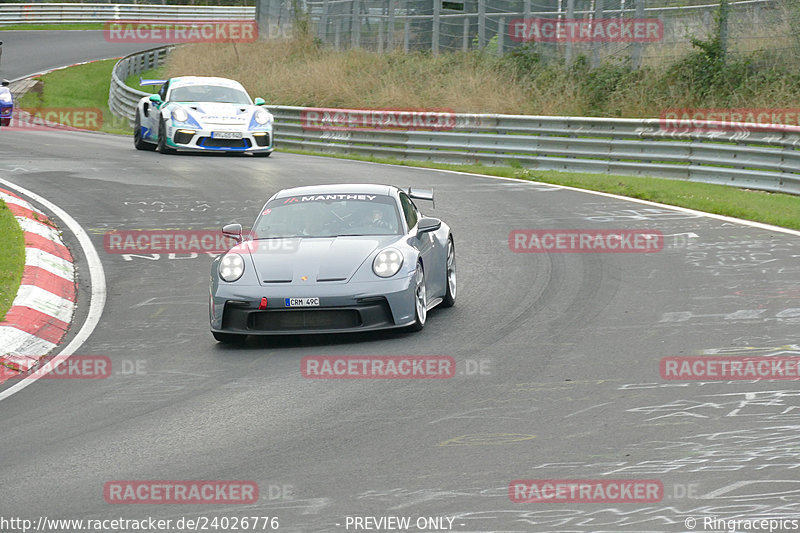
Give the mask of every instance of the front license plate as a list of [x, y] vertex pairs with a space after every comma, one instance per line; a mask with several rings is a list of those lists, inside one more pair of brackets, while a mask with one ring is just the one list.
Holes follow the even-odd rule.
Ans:
[[212, 132], [212, 138], [221, 139], [242, 139], [242, 132], [226, 132]]
[[315, 298], [285, 298], [285, 307], [316, 307], [320, 305], [319, 297]]

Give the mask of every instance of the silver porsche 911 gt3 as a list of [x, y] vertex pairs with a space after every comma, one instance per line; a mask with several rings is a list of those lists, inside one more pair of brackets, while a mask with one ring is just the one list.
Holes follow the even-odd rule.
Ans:
[[293, 188], [280, 191], [271, 197], [263, 207], [248, 235], [243, 235], [241, 224], [229, 224], [222, 229], [224, 234], [236, 238], [239, 244], [212, 262], [209, 308], [211, 333], [220, 342], [240, 342], [248, 335], [267, 335], [364, 331], [404, 327], [419, 331], [425, 324], [428, 310], [438, 305], [453, 306], [456, 295], [456, 265], [454, 239], [450, 228], [439, 219], [422, 216], [413, 199], [433, 201], [433, 191], [413, 189], [406, 191], [393, 186], [368, 184], [343, 184]]

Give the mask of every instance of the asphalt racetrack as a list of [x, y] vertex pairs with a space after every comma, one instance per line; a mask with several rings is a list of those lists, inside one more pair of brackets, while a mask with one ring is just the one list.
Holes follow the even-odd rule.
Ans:
[[[0, 401], [0, 516], [53, 519], [279, 517], [279, 530], [295, 532], [366, 531], [353, 518], [410, 517], [413, 531], [666, 532], [726, 530], [703, 528], [703, 518], [800, 520], [800, 393], [796, 381], [662, 380], [659, 364], [663, 357], [716, 356], [800, 356], [800, 237], [638, 202], [534, 183], [281, 153], [268, 159], [198, 155], [167, 156], [134, 150], [131, 138], [92, 133], [18, 130], [0, 132], [0, 177], [55, 202], [87, 230], [105, 268], [107, 299], [98, 327], [75, 355], [109, 357], [115, 372], [105, 380], [42, 379]], [[216, 229], [229, 222], [250, 223], [272, 192], [289, 186], [338, 182], [375, 182], [436, 189], [436, 208], [420, 204], [426, 214], [442, 218], [453, 228], [458, 258], [459, 294], [454, 308], [432, 310], [424, 331], [250, 340], [242, 348], [216, 344], [208, 330], [209, 254], [122, 255], [104, 252], [103, 235], [113, 230]], [[312, 355], [353, 356], [450, 355], [456, 362], [456, 374], [450, 379], [304, 379], [301, 358]], [[512, 230], [547, 229], [660, 230], [664, 246], [658, 253], [513, 253], [508, 244]], [[118, 480], [249, 480], [260, 487], [257, 502], [235, 504], [108, 503], [103, 487]], [[509, 483], [516, 480], [658, 480], [664, 488], [660, 501], [623, 503], [515, 502], [509, 496]], [[88, 303], [89, 268], [73, 234], [64, 233], [77, 259], [81, 285], [79, 305]], [[76, 318], [73, 336], [85, 318], [85, 309]], [[4, 53], [3, 70], [17, 68]], [[775, 531], [795, 530], [788, 521]]]
[[62, 31], [36, 30], [0, 30], [0, 41], [3, 41], [3, 53], [0, 65], [0, 76], [11, 80], [28, 75], [63, 66], [86, 61], [119, 57], [141, 50], [157, 46], [139, 43], [110, 43], [105, 40], [103, 30], [84, 30]]

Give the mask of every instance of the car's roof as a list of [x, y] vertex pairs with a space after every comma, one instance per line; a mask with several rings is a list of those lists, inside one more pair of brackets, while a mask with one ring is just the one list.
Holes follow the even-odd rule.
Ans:
[[171, 78], [170, 83], [171, 88], [184, 86], [201, 85], [213, 85], [231, 87], [241, 89], [243, 88], [239, 82], [230, 79], [218, 77], [183, 76]]
[[330, 184], [326, 185], [319, 185], [298, 187], [281, 190], [274, 197], [281, 198], [292, 196], [335, 194], [357, 194], [390, 195], [393, 190], [397, 190], [395, 186], [376, 184]]

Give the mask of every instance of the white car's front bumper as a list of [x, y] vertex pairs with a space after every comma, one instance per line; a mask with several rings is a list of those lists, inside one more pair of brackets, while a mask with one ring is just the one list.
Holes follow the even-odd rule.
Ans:
[[237, 136], [242, 135], [239, 139], [218, 138], [217, 135], [220, 131], [229, 132], [233, 130], [220, 127], [214, 130], [198, 129], [184, 127], [168, 126], [167, 131], [167, 146], [175, 150], [198, 151], [251, 152], [273, 152], [273, 133], [272, 128], [248, 131], [233, 131]]

